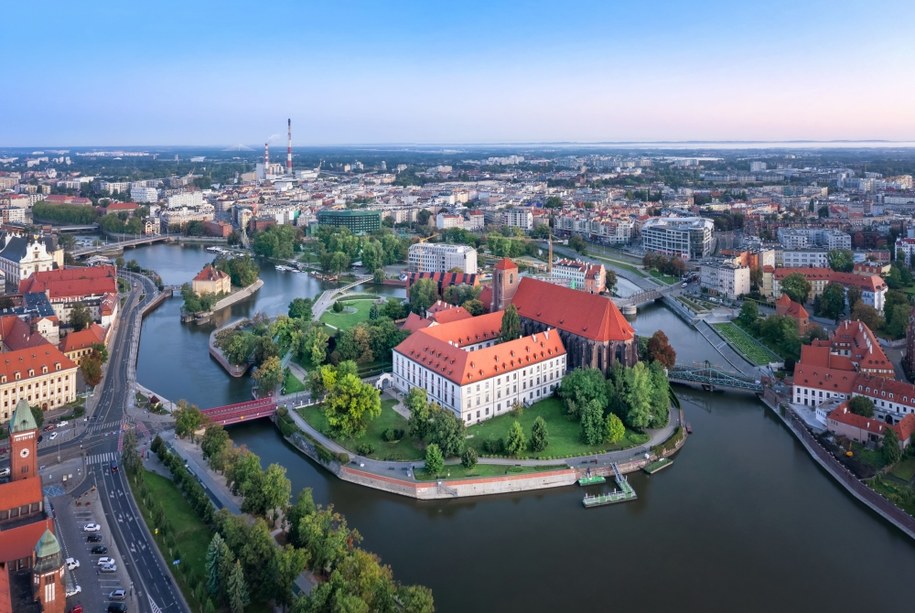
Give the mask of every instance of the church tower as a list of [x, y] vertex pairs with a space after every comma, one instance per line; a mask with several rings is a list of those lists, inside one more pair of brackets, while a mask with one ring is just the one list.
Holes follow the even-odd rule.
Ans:
[[53, 533], [46, 529], [34, 550], [33, 579], [33, 590], [36, 600], [41, 601], [42, 613], [65, 613], [66, 605], [66, 595], [64, 587], [64, 567], [59, 543]]
[[516, 264], [508, 258], [504, 258], [495, 265], [493, 273], [492, 300], [490, 307], [491, 312], [502, 310], [509, 305], [517, 290], [520, 280], [519, 270]]
[[10, 427], [10, 459], [11, 473], [10, 477], [12, 481], [25, 479], [37, 476], [37, 448], [38, 428], [28, 402], [21, 398], [17, 404], [9, 423]]

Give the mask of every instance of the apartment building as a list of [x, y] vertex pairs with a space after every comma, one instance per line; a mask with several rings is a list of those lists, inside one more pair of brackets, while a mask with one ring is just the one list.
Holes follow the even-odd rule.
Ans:
[[439, 243], [416, 243], [410, 246], [408, 252], [408, 266], [411, 271], [420, 272], [446, 272], [456, 268], [467, 274], [477, 274], [477, 251], [470, 246]]
[[750, 267], [742, 266], [729, 260], [712, 260], [702, 262], [700, 270], [700, 286], [714, 294], [724, 296], [732, 300], [750, 292]]
[[659, 217], [646, 220], [642, 227], [642, 234], [643, 248], [647, 251], [655, 252], [684, 259], [698, 259], [708, 256], [712, 251], [713, 246], [712, 235], [714, 228], [713, 220], [700, 217]]

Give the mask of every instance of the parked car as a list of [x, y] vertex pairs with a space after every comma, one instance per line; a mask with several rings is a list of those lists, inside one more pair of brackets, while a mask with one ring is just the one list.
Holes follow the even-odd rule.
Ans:
[[127, 593], [125, 589], [119, 589], [116, 589], [109, 593], [108, 597], [110, 600], [114, 600], [121, 601], [126, 599]]
[[71, 597], [76, 595], [77, 594], [81, 593], [81, 586], [79, 585], [74, 585], [74, 586], [66, 589], [66, 597]]
[[85, 525], [84, 524], [83, 531], [86, 532], [99, 532], [101, 528], [99, 524], [95, 523], [89, 523]]
[[49, 431], [47, 432], [54, 430], [56, 426], [54, 423], [50, 423], [44, 426], [44, 431]]
[[104, 573], [113, 573], [117, 571], [117, 567], [116, 564], [112, 563], [101, 566], [100, 570]]
[[102, 537], [101, 535], [97, 533], [92, 533], [94, 534], [90, 534], [87, 538], [87, 542], [94, 543], [98, 543], [102, 542]]
[[91, 548], [91, 553], [95, 555], [103, 555], [108, 553], [108, 548], [103, 545], [97, 545]]
[[107, 609], [108, 613], [125, 613], [128, 611], [127, 604], [122, 602], [118, 602], [114, 603], [110, 603]]
[[80, 562], [72, 557], [68, 557], [70, 558], [66, 558], [65, 563], [68, 570], [72, 570], [80, 566]]
[[111, 557], [102, 557], [97, 561], [97, 565], [102, 566], [104, 565], [115, 564], [115, 560]]
[[68, 425], [68, 422], [64, 420], [57, 422], [57, 427], [60, 428], [64, 427]]
[[54, 440], [57, 438], [58, 434], [55, 430], [54, 432], [51, 432], [49, 436], [49, 440]]
[[1, 469], [0, 470], [0, 477], [6, 477], [10, 476], [11, 472], [10, 466], [9, 468], [8, 466]]

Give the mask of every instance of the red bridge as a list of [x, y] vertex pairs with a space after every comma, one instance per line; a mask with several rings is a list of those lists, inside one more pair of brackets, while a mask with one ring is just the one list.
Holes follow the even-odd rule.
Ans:
[[259, 399], [201, 410], [210, 423], [219, 424], [224, 426], [266, 417], [274, 416], [277, 407], [275, 399], [271, 397]]

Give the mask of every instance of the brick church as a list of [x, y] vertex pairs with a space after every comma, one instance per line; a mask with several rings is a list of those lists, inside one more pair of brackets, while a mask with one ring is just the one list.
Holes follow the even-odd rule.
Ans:
[[64, 584], [65, 569], [60, 545], [54, 534], [54, 523], [45, 508], [41, 479], [38, 473], [37, 447], [39, 431], [28, 403], [20, 399], [9, 422], [10, 459], [9, 464], [9, 482], [0, 484], [0, 612], [13, 611], [25, 613], [64, 613], [66, 608], [66, 596]]
[[563, 287], [528, 277], [521, 277], [517, 265], [506, 257], [494, 266], [492, 286], [483, 291], [480, 300], [493, 312], [502, 310], [511, 304], [519, 311], [524, 336], [553, 328], [558, 329], [567, 353], [567, 366], [569, 370], [579, 367], [594, 367], [606, 374], [617, 362], [630, 367], [638, 361], [638, 347], [635, 332], [613, 301], [602, 296]]

